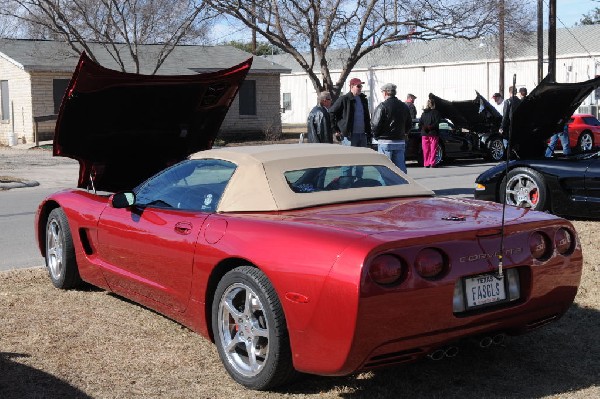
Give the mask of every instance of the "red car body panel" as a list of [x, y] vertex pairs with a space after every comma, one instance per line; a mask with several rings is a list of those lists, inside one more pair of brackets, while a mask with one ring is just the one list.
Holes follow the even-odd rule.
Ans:
[[[515, 302], [457, 316], [452, 307], [454, 284], [460, 277], [497, 271], [496, 253], [499, 247], [498, 204], [447, 198], [409, 198], [366, 201], [279, 212], [214, 214], [174, 210], [111, 208], [108, 197], [71, 189], [54, 195], [40, 205], [36, 222], [40, 250], [44, 256], [44, 228], [48, 209], [60, 206], [68, 217], [81, 278], [92, 284], [115, 292], [157, 310], [210, 338], [210, 309], [215, 283], [213, 276], [221, 269], [244, 264], [256, 265], [269, 278], [281, 301], [286, 318], [295, 369], [300, 371], [325, 375], [345, 375], [359, 370], [416, 360], [435, 349], [462, 338], [493, 332], [520, 333], [563, 314], [571, 304], [577, 291], [583, 262], [580, 244], [576, 241], [574, 251], [566, 257], [555, 253], [544, 262], [532, 258], [527, 240], [532, 231], [543, 231], [551, 238], [560, 226], [575, 232], [570, 222], [545, 214], [507, 207], [504, 268], [519, 268], [522, 298]], [[387, 287], [372, 283], [368, 270], [371, 261], [381, 253], [393, 253], [403, 260], [407, 268], [405, 280], [399, 286]], [[429, 280], [420, 276], [413, 265], [417, 255], [423, 248], [437, 248], [447, 256], [449, 268], [441, 277]]]

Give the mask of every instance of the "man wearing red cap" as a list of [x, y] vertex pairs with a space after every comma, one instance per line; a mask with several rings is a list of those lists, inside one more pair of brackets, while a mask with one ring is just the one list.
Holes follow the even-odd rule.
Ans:
[[350, 91], [346, 94], [338, 98], [329, 110], [331, 116], [332, 126], [335, 133], [343, 136], [342, 144], [361, 147], [367, 147], [371, 142], [371, 127], [368, 103], [366, 96], [362, 93], [362, 89], [364, 82], [357, 78], [350, 79]]

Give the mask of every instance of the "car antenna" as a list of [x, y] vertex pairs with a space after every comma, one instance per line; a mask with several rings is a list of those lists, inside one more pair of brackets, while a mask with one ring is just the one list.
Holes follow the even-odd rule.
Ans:
[[[498, 276], [502, 279], [503, 273], [503, 260], [504, 248], [505, 226], [506, 198], [506, 193], [508, 180], [509, 164], [511, 149], [511, 143], [513, 122], [514, 104], [511, 104], [510, 112], [509, 129], [506, 149], [505, 172], [506, 180], [505, 178], [504, 197], [502, 200], [501, 234], [500, 241], [500, 249], [498, 253]], [[511, 89], [511, 93], [509, 93], [509, 102], [516, 93], [516, 73], [513, 76], [513, 83]]]

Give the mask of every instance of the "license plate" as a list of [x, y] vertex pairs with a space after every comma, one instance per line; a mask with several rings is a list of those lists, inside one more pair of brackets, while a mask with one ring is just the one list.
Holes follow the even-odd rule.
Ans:
[[467, 307], [472, 308], [503, 301], [506, 299], [504, 276], [499, 276], [495, 274], [486, 274], [465, 278], [464, 280], [465, 294], [467, 301]]

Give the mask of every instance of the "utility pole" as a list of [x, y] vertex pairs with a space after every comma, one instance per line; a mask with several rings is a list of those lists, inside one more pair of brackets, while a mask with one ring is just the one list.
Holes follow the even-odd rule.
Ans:
[[505, 60], [505, 0], [499, 0], [499, 64], [499, 92], [504, 96], [504, 90]]
[[549, 20], [548, 43], [548, 75], [552, 81], [556, 82], [556, 0], [549, 0]]
[[538, 0], [537, 5], [537, 66], [538, 84], [543, 78], [543, 60], [544, 56], [543, 41], [543, 0]]
[[[257, 36], [256, 29], [252, 28], [251, 50], [252, 55], [256, 55], [257, 45]], [[256, 4], [255, 0], [252, 0], [252, 18], [251, 18], [253, 26], [255, 26], [256, 22]]]

